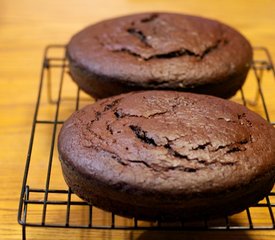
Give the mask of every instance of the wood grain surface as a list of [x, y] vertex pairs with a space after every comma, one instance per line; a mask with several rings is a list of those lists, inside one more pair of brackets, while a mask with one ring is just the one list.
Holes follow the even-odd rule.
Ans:
[[[50, 1], [34, 0], [0, 0], [0, 107], [1, 111], [0, 122], [0, 141], [1, 145], [0, 158], [1, 163], [0, 172], [0, 239], [22, 239], [21, 227], [17, 222], [17, 211], [24, 169], [36, 99], [43, 51], [47, 44], [66, 44], [73, 34], [87, 25], [106, 18], [142, 11], [173, 11], [199, 15], [220, 20], [234, 27], [243, 33], [251, 42], [255, 46], [266, 46], [275, 60], [275, 2], [271, 0], [241, 0], [237, 1], [227, 0], [222, 1], [216, 0], [201, 1], [197, 0], [104, 0], [69, 0]], [[218, 232], [195, 232], [103, 231], [76, 229], [43, 228], [27, 228], [27, 239], [137, 239], [141, 240], [170, 239], [273, 239], [275, 235], [275, 230]], [[45, 172], [48, 163], [43, 160], [51, 142], [48, 133], [53, 130], [48, 126], [41, 126], [38, 130], [41, 137], [35, 140], [38, 147], [35, 149], [30, 182], [39, 187], [44, 184]], [[268, 100], [270, 114], [273, 122], [275, 118], [275, 88], [272, 74], [268, 74], [264, 83], [265, 93]], [[43, 112], [39, 113], [44, 117], [52, 117], [54, 113], [52, 107], [48, 107], [47, 101], [42, 100]], [[53, 214], [46, 216], [49, 222], [54, 222], [60, 219], [60, 209], [57, 207], [52, 209]], [[268, 213], [255, 210], [254, 217], [263, 221], [268, 217]], [[65, 187], [63, 179], [61, 175], [51, 182], [56, 187]], [[246, 84], [247, 96], [254, 96], [255, 84]], [[71, 105], [67, 103], [61, 113], [64, 118], [69, 115]], [[73, 217], [72, 221], [85, 218], [80, 209]], [[72, 83], [67, 85], [68, 93], [75, 91], [75, 87]], [[254, 106], [253, 110], [263, 113], [262, 107]], [[34, 217], [42, 211], [38, 208], [33, 210]], [[57, 161], [55, 170], [59, 172]], [[58, 158], [54, 152], [54, 159]]]

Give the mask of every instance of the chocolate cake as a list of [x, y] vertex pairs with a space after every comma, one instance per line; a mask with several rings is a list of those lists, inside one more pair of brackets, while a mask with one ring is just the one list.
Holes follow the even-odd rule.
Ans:
[[59, 155], [65, 180], [74, 192], [85, 200], [100, 208], [110, 211], [120, 215], [142, 219], [186, 220], [219, 217], [239, 212], [261, 200], [272, 188], [275, 178], [275, 129], [261, 117], [239, 104], [211, 96], [173, 91], [145, 91], [124, 94], [109, 98], [103, 99], [76, 112], [65, 122], [59, 135], [58, 144]]
[[207, 94], [227, 98], [232, 97], [244, 83], [252, 58], [252, 50], [250, 44], [240, 33], [228, 26], [217, 21], [195, 16], [171, 13], [141, 13], [107, 20], [91, 25], [73, 36], [68, 44], [67, 53], [71, 75], [74, 81], [86, 92], [97, 98], [102, 98], [135, 90], [162, 89], [169, 90], [188, 91]]

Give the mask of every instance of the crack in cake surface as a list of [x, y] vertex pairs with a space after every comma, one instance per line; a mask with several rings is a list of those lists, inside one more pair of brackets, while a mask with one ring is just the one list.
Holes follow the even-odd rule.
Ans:
[[153, 21], [159, 17], [159, 14], [155, 13], [152, 14], [147, 17], [141, 19], [140, 21], [143, 23], [147, 23]]
[[[94, 140], [99, 141], [96, 146], [101, 146], [102, 149], [106, 149], [110, 141], [116, 142], [126, 133], [128, 128], [132, 132], [138, 142], [142, 143], [141, 148], [138, 150], [145, 156], [148, 151], [152, 151], [151, 159], [147, 159], [135, 154], [130, 157], [127, 154], [132, 151], [132, 146], [122, 144], [128, 152], [125, 156], [120, 155], [120, 150], [115, 147], [110, 149], [115, 153], [120, 160], [118, 162], [125, 165], [134, 164], [140, 164], [144, 167], [150, 168], [154, 171], [164, 171], [177, 170], [187, 172], [196, 172], [211, 165], [225, 165], [232, 166], [237, 163], [230, 159], [223, 159], [225, 155], [237, 154], [247, 149], [246, 145], [252, 143], [252, 135], [245, 135], [238, 140], [232, 142], [216, 144], [209, 140], [196, 144], [188, 144], [186, 137], [190, 137], [184, 133], [177, 135], [158, 135], [155, 131], [151, 132], [150, 128], [143, 128], [143, 124], [140, 125], [139, 120], [148, 121], [156, 119], [161, 115], [168, 117], [178, 113], [175, 109], [179, 104], [185, 107], [193, 108], [194, 103], [187, 104], [188, 100], [179, 100], [179, 98], [174, 98], [168, 102], [169, 106], [166, 110], [161, 110], [160, 106], [152, 111], [145, 112], [138, 114], [134, 112], [129, 112], [121, 106], [121, 99], [117, 99], [109, 103], [101, 104], [103, 111], [94, 110], [94, 114], [95, 118], [88, 122], [84, 131], [85, 145], [90, 149]], [[240, 114], [233, 119], [232, 117], [220, 116], [213, 118], [205, 117], [207, 121], [216, 121], [223, 120], [229, 124], [236, 124], [245, 128], [250, 127], [251, 123], [247, 118], [245, 114]], [[95, 126], [98, 122], [102, 122], [100, 126], [105, 126], [106, 131], [109, 135], [104, 135], [100, 135]], [[114, 117], [105, 122], [106, 115]], [[176, 147], [178, 142], [182, 142], [180, 148]], [[105, 142], [107, 136], [111, 139]], [[207, 155], [203, 158], [202, 152]], [[90, 136], [87, 138], [86, 130]], [[129, 136], [132, 141], [136, 141]], [[121, 144], [121, 142], [119, 142], [115, 144]], [[144, 99], [145, 103], [148, 100]]]
[[[134, 51], [126, 47], [122, 47], [117, 49], [113, 49], [112, 52], [120, 53], [126, 53], [132, 56], [137, 57], [145, 61], [148, 61], [152, 59], [168, 59], [180, 57], [185, 56], [194, 57], [200, 60], [204, 59], [204, 57], [213, 51], [219, 48], [224, 42], [225, 41], [219, 40], [218, 40], [216, 44], [205, 49], [202, 54], [198, 54], [190, 50], [185, 48], [181, 48], [177, 50], [165, 53], [153, 54], [147, 54]], [[143, 40], [142, 42], [147, 46], [152, 47], [148, 42]], [[146, 39], [146, 36], [144, 36], [144, 39]]]
[[153, 48], [152, 47], [149, 43], [148, 43], [146, 35], [140, 30], [137, 29], [132, 27], [133, 28], [129, 28], [128, 27], [127, 32], [136, 37], [147, 47]]
[[[130, 22], [120, 29], [120, 31], [126, 31], [126, 35], [122, 34], [122, 39], [118, 38], [114, 43], [107, 41], [101, 41], [105, 47], [107, 49], [115, 53], [126, 53], [134, 57], [147, 61], [154, 59], [169, 59], [184, 56], [194, 57], [201, 60], [207, 55], [221, 46], [229, 44], [229, 40], [224, 36], [222, 28], [217, 28], [213, 27], [208, 35], [202, 30], [200, 26], [196, 26], [195, 29], [190, 28], [186, 28], [182, 26], [172, 27], [170, 21], [157, 14], [153, 14]], [[186, 36], [193, 38], [194, 42], [200, 41], [198, 36], [202, 36], [205, 40], [199, 43], [201, 47], [194, 47], [194, 45], [187, 41], [183, 40]], [[134, 41], [132, 42], [130, 38], [127, 40], [127, 34], [136, 38], [138, 42]], [[212, 38], [215, 32], [216, 38]], [[164, 45], [170, 46], [165, 48]], [[155, 22], [157, 18], [159, 21]]]
[[[147, 16], [127, 22], [118, 28], [119, 37], [111, 35], [107, 37], [107, 35], [99, 41], [107, 50], [116, 53], [126, 53], [134, 57], [147, 61], [154, 59], [170, 59], [185, 56], [197, 58], [197, 60], [201, 60], [213, 51], [225, 45], [229, 44], [229, 40], [221, 26], [210, 25], [207, 33], [204, 29], [195, 19], [186, 22], [182, 21], [181, 25], [174, 26], [174, 23], [168, 18], [158, 14], [151, 14]], [[139, 41], [135, 41], [132, 37], [136, 38]], [[114, 42], [109, 40], [115, 38]]]

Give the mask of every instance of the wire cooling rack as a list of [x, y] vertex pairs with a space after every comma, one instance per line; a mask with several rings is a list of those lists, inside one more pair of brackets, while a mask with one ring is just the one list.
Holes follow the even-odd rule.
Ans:
[[[80, 199], [68, 188], [63, 179], [56, 148], [56, 139], [60, 128], [66, 118], [74, 111], [85, 105], [95, 101], [78, 89], [71, 80], [68, 69], [64, 45], [50, 45], [45, 50], [39, 85], [38, 96], [36, 104], [23, 180], [18, 213], [18, 221], [22, 226], [22, 240], [27, 239], [26, 232], [27, 227], [79, 228], [113, 230], [179, 230], [186, 231], [190, 230], [205, 231], [257, 230], [275, 230], [275, 187], [268, 196], [257, 204], [238, 214], [220, 219], [197, 222], [178, 222], [172, 223], [158, 222], [147, 222], [136, 219], [123, 218], [96, 208]], [[275, 107], [269, 101], [269, 95], [274, 94], [274, 89], [263, 89], [266, 81], [274, 80], [275, 76], [274, 66], [270, 55], [267, 49], [262, 47], [256, 47], [254, 51], [254, 61], [251, 67], [247, 83], [232, 100], [239, 102], [259, 113], [274, 125], [269, 110], [270, 106]]]

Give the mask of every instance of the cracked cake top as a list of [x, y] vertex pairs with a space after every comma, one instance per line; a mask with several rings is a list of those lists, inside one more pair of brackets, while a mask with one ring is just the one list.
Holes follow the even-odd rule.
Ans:
[[[243, 82], [252, 60], [252, 50], [250, 44], [240, 33], [228, 26], [217, 21], [195, 16], [171, 13], [142, 13], [106, 20], [90, 26], [73, 36], [68, 45], [68, 54], [71, 64], [77, 66], [85, 72], [89, 71], [93, 73], [95, 78], [111, 79], [113, 82], [118, 79], [130, 86], [159, 88], [182, 89], [186, 88], [190, 89], [207, 84], [211, 85], [227, 81], [234, 78], [241, 77], [240, 83], [234, 83], [233, 79], [231, 84], [240, 86]], [[218, 95], [220, 91], [224, 91], [221, 86], [214, 95]], [[233, 95], [232, 92], [220, 94], [221, 95]]]
[[64, 163], [88, 178], [92, 178], [101, 183], [108, 184], [113, 188], [139, 195], [159, 193], [164, 194], [174, 192], [174, 196], [210, 192], [217, 192], [243, 185], [274, 170], [275, 154], [274, 150], [275, 134], [274, 128], [258, 115], [250, 111], [243, 106], [233, 102], [210, 96], [168, 91], [144, 91], [125, 94], [101, 100], [74, 113], [65, 123], [60, 133], [58, 146], [60, 157]]

